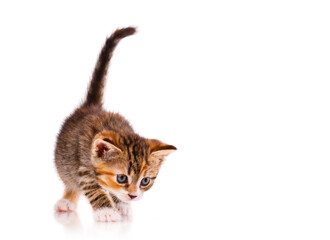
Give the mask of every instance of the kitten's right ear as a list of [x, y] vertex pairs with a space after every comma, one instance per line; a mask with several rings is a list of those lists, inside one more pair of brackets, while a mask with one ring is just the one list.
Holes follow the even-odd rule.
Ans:
[[113, 144], [110, 139], [106, 138], [98, 138], [94, 140], [92, 146], [92, 156], [96, 158], [103, 158], [106, 153], [108, 155], [117, 154], [123, 151], [122, 150]]
[[166, 157], [171, 153], [177, 150], [177, 148], [176, 147], [172, 145], [166, 144], [158, 140], [154, 139], [149, 139], [146, 141], [148, 141], [150, 149], [150, 155], [161, 161], [165, 160]]

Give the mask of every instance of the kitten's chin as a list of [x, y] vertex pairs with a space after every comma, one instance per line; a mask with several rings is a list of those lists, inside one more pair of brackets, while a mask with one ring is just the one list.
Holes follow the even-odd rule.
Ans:
[[119, 198], [122, 202], [127, 203], [133, 202], [131, 201], [133, 200], [124, 198]]

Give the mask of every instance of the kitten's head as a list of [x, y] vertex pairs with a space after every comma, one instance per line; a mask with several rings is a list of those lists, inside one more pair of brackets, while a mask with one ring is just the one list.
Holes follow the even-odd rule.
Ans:
[[112, 131], [105, 131], [96, 135], [93, 141], [91, 151], [91, 159], [100, 185], [109, 191], [122, 201], [127, 202], [141, 199], [143, 193], [151, 188], [156, 178], [160, 168], [166, 157], [172, 152], [176, 150], [174, 146], [165, 144], [157, 140], [143, 138], [137, 135], [122, 136]]

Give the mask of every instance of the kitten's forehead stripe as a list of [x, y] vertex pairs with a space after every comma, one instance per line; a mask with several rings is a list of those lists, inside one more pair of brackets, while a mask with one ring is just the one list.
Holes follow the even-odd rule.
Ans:
[[127, 171], [129, 176], [133, 170], [135, 175], [141, 173], [141, 166], [145, 164], [147, 162], [145, 158], [146, 158], [146, 153], [148, 152], [145, 145], [141, 142], [137, 142], [136, 139], [131, 139], [128, 137], [130, 139], [124, 140], [124, 142], [126, 146], [128, 158], [128, 166]]
[[133, 170], [135, 174], [137, 173], [136, 166], [135, 168], [136, 157], [135, 146], [133, 146], [132, 149], [133, 158], [134, 162], [132, 162]]
[[130, 160], [131, 159], [131, 155], [129, 149], [129, 145], [128, 141], [124, 138], [124, 143], [126, 147], [128, 154], [128, 159]]
[[134, 164], [135, 166], [133, 170], [134, 170], [134, 171], [136, 175], [139, 171], [140, 172], [138, 159], [137, 158], [138, 150], [137, 152], [138, 148], [137, 150], [138, 146], [136, 145], [134, 145], [133, 148]]
[[132, 166], [132, 162], [129, 162], [128, 173], [129, 176], [131, 173]]

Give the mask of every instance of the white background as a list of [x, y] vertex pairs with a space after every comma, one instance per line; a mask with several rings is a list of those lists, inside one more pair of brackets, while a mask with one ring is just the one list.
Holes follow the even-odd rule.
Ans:
[[[10, 1], [0, 3], [0, 75], [1, 143], [0, 239], [184, 239], [198, 238], [211, 239], [330, 239], [330, 176], [329, 172], [330, 116], [330, 69], [330, 9], [328, 1], [241, 1], [224, 1], [52, 1]], [[59, 219], [54, 217], [53, 205], [62, 195], [63, 186], [54, 168], [53, 151], [57, 133], [63, 120], [83, 99], [96, 59], [105, 40], [117, 27], [138, 26], [138, 33], [122, 41], [116, 50], [110, 69], [105, 96], [105, 107], [112, 111], [118, 111], [129, 119], [138, 133], [146, 137], [155, 138], [176, 146], [179, 150], [169, 157], [162, 169], [155, 185], [140, 201], [133, 205], [134, 219], [131, 223], [99, 224], [93, 222], [91, 208], [84, 197], [80, 201], [77, 217]]]

